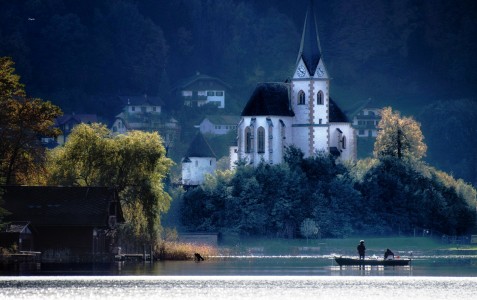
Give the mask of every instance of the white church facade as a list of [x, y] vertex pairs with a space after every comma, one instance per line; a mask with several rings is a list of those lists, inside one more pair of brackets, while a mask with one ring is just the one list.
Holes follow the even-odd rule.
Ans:
[[300, 149], [307, 157], [312, 156], [321, 151], [332, 154], [339, 160], [356, 160], [356, 134], [351, 122], [334, 101], [330, 98], [330, 78], [323, 59], [318, 35], [316, 18], [311, 4], [307, 12], [298, 56], [293, 77], [285, 83], [259, 83], [242, 112], [238, 128], [237, 158], [255, 166], [261, 163], [278, 164], [283, 162], [285, 148], [292, 145]]

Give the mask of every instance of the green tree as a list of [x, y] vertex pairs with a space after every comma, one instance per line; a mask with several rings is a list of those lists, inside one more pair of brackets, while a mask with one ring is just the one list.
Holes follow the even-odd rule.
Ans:
[[319, 228], [314, 220], [310, 219], [311, 218], [305, 218], [301, 224], [300, 229], [300, 233], [307, 239], [307, 243], [310, 237], [314, 237], [318, 236], [319, 232], [320, 232]]
[[50, 102], [35, 98], [28, 98], [18, 75], [15, 74], [14, 63], [9, 57], [0, 57], [0, 141], [0, 177], [5, 177], [5, 184], [22, 183], [26, 183], [30, 181], [35, 177], [42, 173], [45, 160], [45, 155], [44, 148], [41, 144], [40, 137], [55, 137], [59, 134], [59, 130], [53, 127], [55, 118], [61, 115], [61, 110]]
[[388, 156], [395, 157], [399, 159], [404, 159], [419, 160], [426, 155], [427, 145], [423, 141], [424, 137], [420, 128], [420, 124], [410, 117], [401, 117], [399, 112], [394, 113], [390, 107], [388, 107], [383, 109], [381, 114], [382, 118], [378, 125], [378, 134], [374, 148], [374, 156], [378, 158]]
[[156, 133], [148, 133], [137, 131], [130, 132], [126, 135], [113, 135], [104, 125], [96, 124], [89, 125], [81, 124], [75, 127], [64, 146], [52, 150], [50, 158], [49, 171], [49, 183], [54, 184], [88, 186], [109, 186], [117, 189], [121, 198], [130, 232], [134, 233], [135, 237], [154, 242], [158, 238], [161, 229], [160, 216], [169, 209], [171, 198], [164, 190], [164, 181], [173, 162], [165, 156], [165, 150], [160, 136]]

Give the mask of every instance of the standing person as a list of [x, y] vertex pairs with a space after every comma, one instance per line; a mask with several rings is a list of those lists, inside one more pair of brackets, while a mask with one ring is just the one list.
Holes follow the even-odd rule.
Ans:
[[394, 259], [394, 253], [388, 248], [385, 253], [384, 255], [384, 259], [386, 260], [390, 260]]
[[362, 239], [357, 247], [358, 252], [359, 256], [359, 259], [363, 259], [364, 261], [365, 257], [365, 252], [366, 248], [364, 243], [364, 239], [363, 241]]

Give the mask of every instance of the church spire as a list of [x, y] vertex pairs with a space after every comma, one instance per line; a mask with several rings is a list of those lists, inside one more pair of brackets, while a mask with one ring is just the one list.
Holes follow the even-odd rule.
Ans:
[[318, 34], [316, 18], [314, 11], [314, 1], [310, 0], [307, 12], [305, 18], [300, 48], [297, 60], [297, 66], [302, 58], [306, 66], [310, 75], [310, 76], [314, 76], [316, 70], [318, 65], [321, 58], [321, 47]]

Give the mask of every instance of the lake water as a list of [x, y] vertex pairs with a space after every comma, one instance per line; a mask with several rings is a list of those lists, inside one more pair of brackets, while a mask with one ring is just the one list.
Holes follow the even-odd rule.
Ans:
[[202, 262], [157, 262], [153, 264], [133, 263], [124, 263], [107, 266], [102, 265], [42, 266], [38, 268], [13, 269], [0, 271], [0, 299], [137, 299], [268, 299], [416, 299], [477, 299], [477, 256], [445, 256], [415, 257], [410, 267], [368, 267], [361, 269], [354, 267], [339, 268], [330, 256], [230, 256], [212, 258]]

